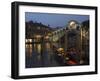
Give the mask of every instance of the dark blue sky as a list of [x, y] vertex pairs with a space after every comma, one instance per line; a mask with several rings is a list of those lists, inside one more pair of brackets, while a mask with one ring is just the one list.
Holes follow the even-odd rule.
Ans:
[[43, 24], [48, 25], [48, 24], [52, 27], [58, 27], [56, 26], [61, 27], [65, 27], [70, 20], [75, 20], [80, 23], [81, 23], [86, 20], [89, 20], [89, 16], [87, 15], [79, 15], [65, 14], [58, 14], [44, 13], [37, 13], [29, 12], [25, 12], [25, 21], [34, 21], [35, 23], [35, 21], [40, 23], [41, 22]]

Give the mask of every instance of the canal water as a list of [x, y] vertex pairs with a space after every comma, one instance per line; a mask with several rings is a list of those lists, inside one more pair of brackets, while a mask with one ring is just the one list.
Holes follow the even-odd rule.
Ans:
[[55, 56], [53, 55], [55, 55], [52, 49], [52, 47], [50, 43], [51, 42], [47, 42], [43, 44], [41, 43], [29, 44], [25, 44], [25, 50], [26, 48], [25, 53], [26, 55], [25, 62], [26, 60], [25, 64], [26, 62], [25, 67], [28, 68], [43, 67], [53, 67], [51, 66], [55, 67], [53, 66], [59, 66], [60, 65], [59, 62], [58, 63], [55, 59]]

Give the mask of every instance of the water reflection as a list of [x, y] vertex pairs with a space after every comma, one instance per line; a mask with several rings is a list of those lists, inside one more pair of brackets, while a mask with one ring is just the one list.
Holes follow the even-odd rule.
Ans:
[[54, 58], [54, 56], [51, 46], [52, 45], [48, 42], [47, 42], [43, 44], [42, 43], [28, 44], [26, 44], [25, 48], [26, 46], [26, 68], [40, 67], [56, 66], [60, 64], [59, 63], [58, 64]]
[[41, 44], [40, 43], [38, 44], [33, 44], [33, 48], [35, 49], [32, 49], [38, 53], [41, 53]]
[[25, 45], [26, 49], [26, 52], [27, 56], [31, 57], [32, 55], [32, 44], [27, 44]]

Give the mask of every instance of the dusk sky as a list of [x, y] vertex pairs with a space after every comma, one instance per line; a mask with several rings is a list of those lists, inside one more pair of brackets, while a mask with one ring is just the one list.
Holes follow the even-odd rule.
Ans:
[[44, 13], [37, 13], [29, 12], [25, 12], [25, 22], [30, 21], [41, 23], [40, 22], [43, 24], [48, 25], [49, 23], [50, 27], [65, 27], [70, 20], [75, 20], [80, 23], [81, 23], [86, 20], [89, 20], [89, 16], [87, 15], [79, 15], [65, 14], [58, 14]]

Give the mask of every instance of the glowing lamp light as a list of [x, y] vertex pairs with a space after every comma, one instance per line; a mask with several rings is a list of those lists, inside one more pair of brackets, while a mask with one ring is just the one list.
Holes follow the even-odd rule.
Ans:
[[74, 24], [76, 23], [72, 21], [70, 24], [70, 26], [76, 25]]
[[46, 36], [45, 39], [49, 39], [49, 36]]
[[64, 51], [64, 49], [62, 48], [58, 48], [57, 51]]
[[41, 38], [41, 35], [36, 35], [36, 38]]
[[71, 21], [69, 24], [70, 29], [76, 29], [77, 23], [75, 21]]
[[32, 39], [29, 39], [29, 42], [32, 42]]

